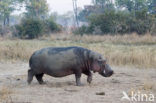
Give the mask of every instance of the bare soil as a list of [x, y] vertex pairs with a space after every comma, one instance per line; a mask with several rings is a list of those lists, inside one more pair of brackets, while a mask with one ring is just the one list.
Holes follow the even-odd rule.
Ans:
[[[130, 93], [130, 91], [141, 91], [141, 93], [153, 93], [156, 97], [156, 68], [150, 69], [141, 69], [126, 67], [112, 67], [112, 68], [115, 72], [115, 73], [112, 77], [106, 78], [105, 78], [101, 76], [97, 73], [93, 74], [93, 80], [91, 84], [86, 83], [86, 76], [82, 75], [81, 81], [85, 85], [80, 87], [76, 86], [75, 85], [75, 76], [73, 75], [68, 76], [61, 78], [56, 78], [45, 75], [43, 79], [47, 83], [43, 85], [39, 85], [34, 76], [34, 78], [31, 85], [28, 85], [26, 81], [27, 79], [27, 71], [29, 68], [27, 63], [18, 62], [20, 63], [18, 63], [0, 63], [0, 90], [5, 87], [6, 88], [11, 91], [11, 94], [6, 94], [8, 98], [0, 98], [1, 100], [0, 101], [6, 103], [6, 102], [17, 103], [130, 103], [130, 101], [126, 100], [122, 101], [121, 99], [123, 95], [122, 92], [125, 91], [126, 93]], [[138, 102], [141, 103], [145, 103], [143, 102]], [[156, 102], [152, 102], [150, 103], [154, 103]]]

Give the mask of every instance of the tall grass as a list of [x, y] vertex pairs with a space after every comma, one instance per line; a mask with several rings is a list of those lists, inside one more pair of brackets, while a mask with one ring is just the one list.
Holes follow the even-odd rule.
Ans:
[[78, 35], [64, 35], [60, 34], [56, 35], [51, 35], [50, 40], [62, 40], [67, 41], [65, 40], [79, 41], [87, 43], [91, 43], [104, 42], [110, 43], [125, 44], [143, 44], [141, 45], [146, 44], [155, 44], [156, 42], [156, 36], [152, 36], [149, 34], [144, 35], [142, 36], [143, 35], [138, 35], [134, 33], [130, 35], [129, 34], [121, 35], [113, 35], [115, 36], [107, 35], [102, 35], [104, 36], [96, 35], [86, 35], [82, 36]]
[[156, 68], [156, 37], [148, 34], [144, 36], [140, 36], [135, 34], [131, 35], [125, 35], [121, 36], [121, 35], [112, 36], [108, 35], [102, 36], [85, 36], [65, 35], [58, 34], [56, 35], [52, 35], [49, 37], [43, 37], [38, 40], [20, 40], [18, 39], [14, 40], [10, 40], [1, 38], [0, 47], [0, 61], [15, 61], [20, 60], [27, 62], [30, 57], [34, 51], [44, 47], [55, 46], [53, 47], [60, 46], [80, 46], [85, 47], [94, 51], [96, 51], [102, 54], [108, 61], [111, 64], [119, 66], [120, 65], [124, 66], [127, 65], [133, 66], [137, 66], [141, 68]]

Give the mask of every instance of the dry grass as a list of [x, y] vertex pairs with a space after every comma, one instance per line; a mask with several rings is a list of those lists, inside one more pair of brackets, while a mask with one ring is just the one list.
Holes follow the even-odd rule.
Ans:
[[18, 40], [20, 39], [11, 40], [0, 38], [1, 42], [0, 43], [0, 61], [14, 61], [18, 60], [27, 61], [34, 51], [44, 47], [55, 46], [80, 46], [85, 47], [98, 52], [104, 55], [104, 57], [108, 59], [109, 63], [115, 65], [127, 65], [136, 66], [142, 68], [156, 68], [156, 37], [148, 34], [144, 36], [139, 36], [135, 34], [131, 35], [127, 35], [119, 36], [121, 35], [113, 36], [108, 35], [102, 36], [85, 36], [81, 37], [81, 36], [57, 34], [58, 35], [52, 35], [49, 37], [43, 37], [38, 40]]
[[[82, 36], [76, 35], [69, 35], [71, 34], [63, 35], [62, 34], [52, 35], [50, 36], [49, 40], [65, 40], [63, 41], [69, 40], [82, 42], [89, 43], [94, 43], [103, 42], [112, 43], [116, 44], [114, 43], [123, 44], [155, 44], [156, 42], [156, 36], [152, 36], [149, 34], [143, 35], [145, 36], [140, 36], [134, 33], [130, 35], [127, 34], [123, 35], [113, 35], [115, 36], [107, 35], [102, 35], [104, 36], [96, 35], [86, 35]], [[46, 37], [41, 38], [43, 39]]]
[[147, 81], [149, 82], [144, 82], [142, 89], [145, 90], [150, 90], [154, 89], [154, 85], [156, 85], [152, 82], [151, 82]]
[[149, 78], [145, 78], [148, 80], [144, 80], [141, 90], [142, 89], [146, 91], [152, 91], [150, 90], [155, 91], [156, 91], [156, 83], [152, 81], [148, 81], [151, 79]]
[[10, 95], [12, 94], [12, 93], [11, 89], [6, 87], [2, 87], [0, 90], [0, 103], [13, 103], [11, 102], [12, 100], [12, 99]]
[[132, 91], [133, 93], [134, 95], [135, 93], [138, 94], [138, 93], [145, 94], [150, 94], [155, 92], [156, 90], [156, 83], [148, 81], [145, 80], [143, 83], [143, 85], [138, 87], [130, 88], [128, 92], [129, 97], [132, 97]]

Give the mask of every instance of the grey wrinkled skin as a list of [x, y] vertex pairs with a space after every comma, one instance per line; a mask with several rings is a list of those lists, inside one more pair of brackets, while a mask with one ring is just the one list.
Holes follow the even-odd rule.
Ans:
[[110, 67], [106, 62], [106, 61], [102, 56], [101, 54], [97, 53], [87, 49], [80, 47], [50, 47], [48, 48], [44, 48], [35, 52], [34, 52], [29, 61], [29, 64], [30, 68], [28, 71], [28, 78], [27, 80], [29, 84], [30, 84], [33, 78], [33, 76], [35, 76], [39, 83], [42, 84], [44, 83], [42, 78], [44, 74], [46, 74], [55, 77], [62, 77], [67, 76], [73, 74], [75, 74], [76, 81], [76, 85], [79, 86], [81, 86], [82, 85], [80, 79], [82, 73], [88, 76], [87, 78], [87, 82], [90, 83], [91, 83], [92, 79], [92, 75], [91, 71], [96, 72], [105, 77], [108, 77], [112, 75], [113, 74], [113, 70]]

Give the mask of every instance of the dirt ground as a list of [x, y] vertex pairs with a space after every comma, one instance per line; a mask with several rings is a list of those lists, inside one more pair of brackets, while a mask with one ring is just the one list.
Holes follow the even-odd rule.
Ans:
[[[81, 79], [84, 86], [79, 87], [75, 85], [75, 76], [73, 75], [68, 76], [61, 78], [56, 78], [45, 75], [43, 79], [47, 82], [43, 85], [39, 85], [35, 77], [33, 80], [31, 85], [28, 85], [26, 81], [27, 77], [27, 71], [29, 68], [27, 63], [0, 63], [0, 88], [1, 92], [5, 92], [0, 96], [0, 101], [3, 103], [37, 103], [137, 103], [135, 102], [131, 102], [127, 100], [120, 100], [123, 96], [123, 91], [125, 91], [130, 97], [131, 93], [130, 91], [135, 91], [135, 92], [139, 91], [142, 93], [151, 93], [155, 95], [156, 96], [156, 68], [150, 69], [141, 69], [126, 67], [113, 67], [112, 65], [112, 69], [116, 72], [115, 73], [112, 77], [106, 78], [105, 78], [101, 76], [97, 73], [93, 74], [93, 80], [91, 84], [89, 85], [86, 81], [86, 76], [84, 75], [83, 74]], [[5, 94], [6, 89], [11, 92]], [[155, 101], [151, 102], [147, 102], [150, 103], [156, 103], [156, 99], [155, 97]], [[140, 103], [145, 103], [143, 102], [137, 102]]]

